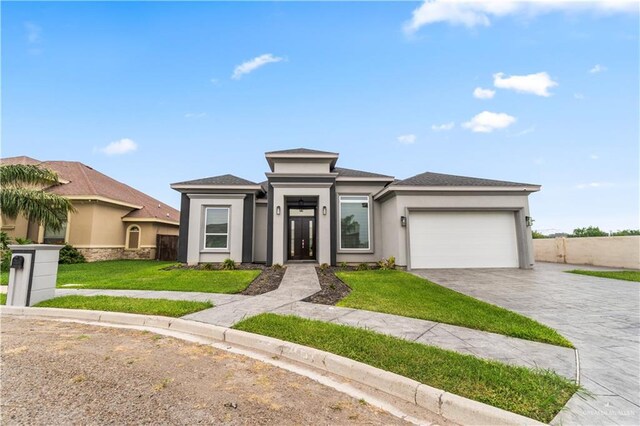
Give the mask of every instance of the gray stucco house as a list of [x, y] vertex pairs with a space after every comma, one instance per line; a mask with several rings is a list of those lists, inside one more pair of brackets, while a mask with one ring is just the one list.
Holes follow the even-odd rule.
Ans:
[[179, 260], [190, 264], [217, 262], [230, 258], [238, 262], [263, 262], [268, 265], [292, 262], [313, 262], [332, 264], [374, 262], [394, 255], [397, 264], [409, 268], [532, 267], [533, 259], [528, 195], [541, 189], [538, 185], [439, 174], [426, 172], [403, 180], [375, 173], [337, 167], [338, 153], [299, 148], [265, 153], [270, 170], [264, 183], [256, 183], [231, 175], [225, 175], [175, 183], [170, 186], [181, 193]]

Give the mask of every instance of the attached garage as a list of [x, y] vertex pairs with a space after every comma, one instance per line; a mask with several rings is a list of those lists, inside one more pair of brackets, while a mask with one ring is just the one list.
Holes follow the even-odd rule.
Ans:
[[515, 211], [414, 211], [409, 214], [409, 251], [410, 265], [411, 269], [428, 268], [518, 268], [519, 264], [516, 216]]

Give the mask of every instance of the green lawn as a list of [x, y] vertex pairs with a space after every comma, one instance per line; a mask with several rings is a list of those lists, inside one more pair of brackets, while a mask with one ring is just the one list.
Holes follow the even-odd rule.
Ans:
[[234, 328], [301, 344], [350, 358], [415, 380], [440, 389], [549, 423], [578, 388], [575, 384], [551, 372], [538, 371], [489, 361], [385, 335], [367, 330], [294, 317], [271, 314], [260, 314], [236, 324]]
[[629, 281], [640, 282], [640, 271], [603, 271], [581, 270], [571, 270], [566, 272], [577, 274], [593, 276], [604, 278], [608, 278], [613, 279]]
[[[64, 288], [95, 289], [165, 290], [174, 291], [224, 293], [238, 293], [242, 291], [260, 274], [260, 270], [237, 270], [229, 271], [215, 270], [211, 271], [182, 269], [161, 270], [165, 267], [174, 264], [173, 262], [161, 262], [150, 260], [119, 260], [66, 265], [60, 265], [58, 275], [57, 286]], [[66, 287], [65, 284], [80, 284]]]
[[75, 309], [108, 311], [152, 315], [157, 315], [173, 317], [180, 317], [192, 313], [213, 307], [212, 303], [206, 302], [200, 302], [177, 300], [132, 298], [126, 297], [100, 296], [80, 296], [72, 295], [51, 299], [38, 303], [35, 307], [45, 307]]
[[2, 293], [1, 295], [0, 293], [0, 305], [5, 305], [6, 303], [7, 298], [7, 294]]
[[569, 347], [573, 347], [571, 343], [551, 328], [519, 314], [462, 294], [406, 272], [394, 270], [376, 270], [372, 271], [338, 272], [337, 276], [352, 288], [352, 292], [338, 303], [339, 306], [368, 310], [439, 322], [492, 332], [514, 337]]

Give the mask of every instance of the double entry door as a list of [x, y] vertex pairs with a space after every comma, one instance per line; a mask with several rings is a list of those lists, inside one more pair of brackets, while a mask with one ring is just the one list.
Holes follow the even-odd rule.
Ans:
[[316, 240], [315, 235], [316, 228], [315, 219], [315, 209], [291, 209], [289, 213], [288, 240], [288, 260], [316, 260], [316, 255], [315, 244]]

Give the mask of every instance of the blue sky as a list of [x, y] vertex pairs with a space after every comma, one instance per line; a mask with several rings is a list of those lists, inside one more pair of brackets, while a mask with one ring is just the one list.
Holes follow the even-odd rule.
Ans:
[[2, 3], [2, 157], [24, 155], [43, 160], [77, 160], [177, 207], [180, 195], [169, 188], [171, 182], [229, 173], [261, 182], [268, 168], [263, 152], [300, 146], [340, 152], [340, 166], [386, 173], [401, 178], [428, 171], [543, 184], [542, 191], [529, 197], [536, 229], [551, 232], [592, 225], [608, 230], [638, 228], [639, 94], [639, 17], [637, 4], [558, 4], [551, 8], [520, 3], [501, 3], [499, 9], [481, 2], [465, 5], [436, 2], [320, 3], [285, 2], [236, 3], [76, 3]]

